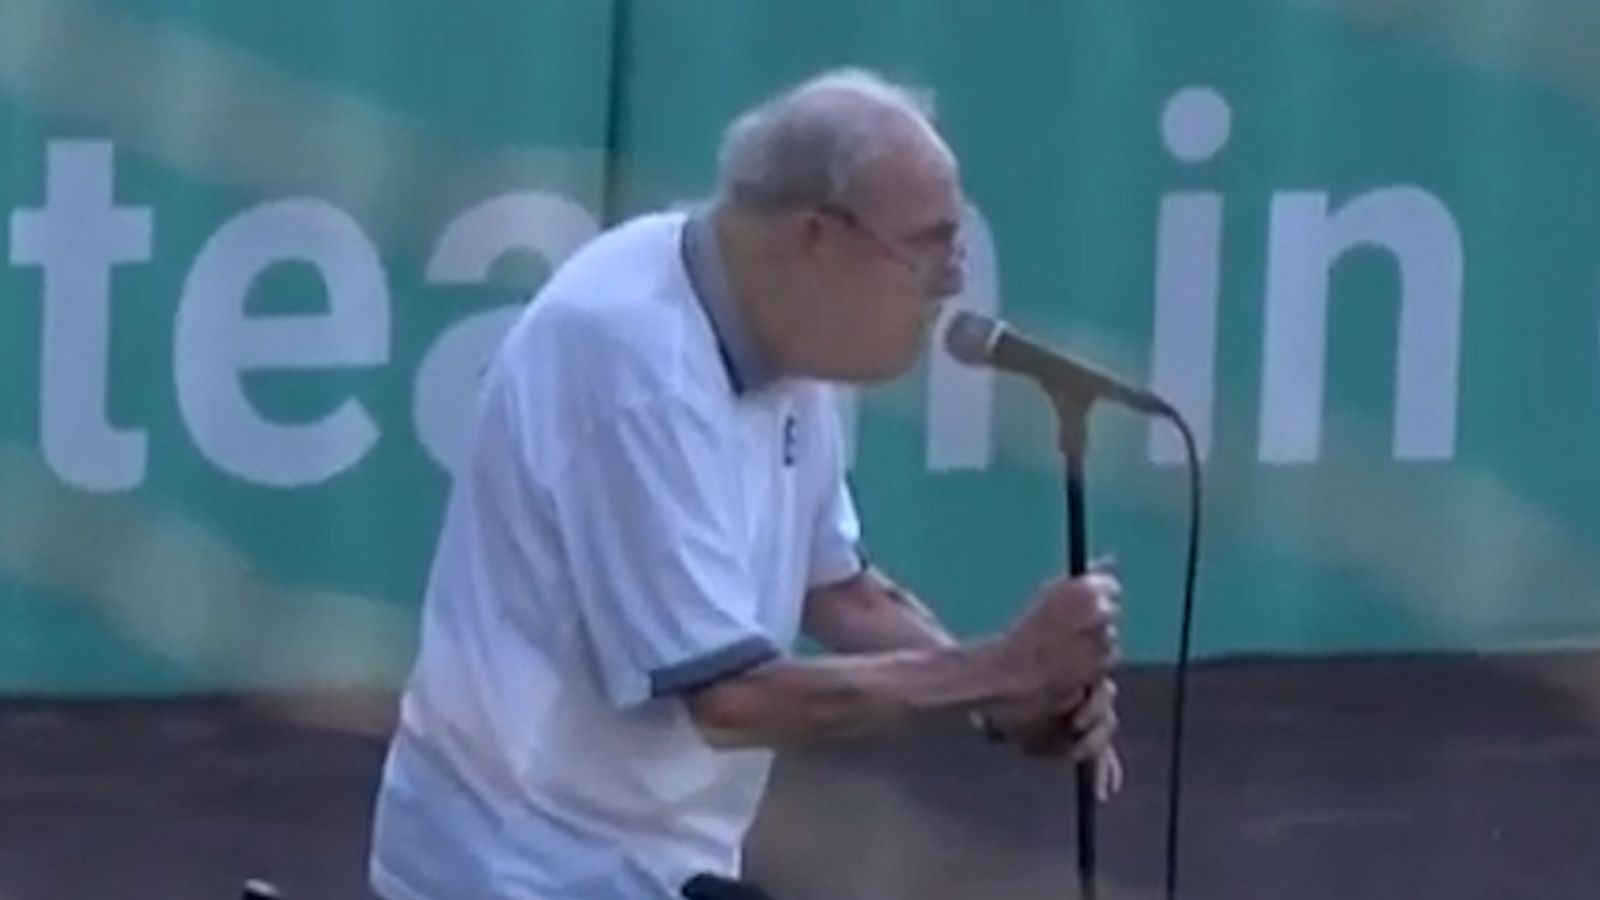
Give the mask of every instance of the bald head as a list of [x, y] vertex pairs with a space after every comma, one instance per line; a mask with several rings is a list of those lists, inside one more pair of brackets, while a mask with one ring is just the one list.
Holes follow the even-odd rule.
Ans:
[[745, 113], [727, 130], [721, 150], [717, 193], [722, 204], [749, 211], [850, 204], [860, 193], [873, 191], [876, 171], [903, 166], [955, 169], [955, 159], [933, 127], [931, 103], [923, 96], [862, 70], [848, 69], [826, 73], [801, 84]]

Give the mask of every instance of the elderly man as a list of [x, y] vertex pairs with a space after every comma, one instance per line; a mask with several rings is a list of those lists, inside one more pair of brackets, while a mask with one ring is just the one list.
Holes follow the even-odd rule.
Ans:
[[[597, 237], [556, 271], [502, 344], [483, 381], [470, 455], [454, 485], [423, 609], [419, 656], [405, 690], [374, 816], [372, 886], [390, 900], [632, 900], [693, 895], [708, 878], [734, 879], [776, 748], [861, 734], [947, 713], [981, 717], [1034, 752], [1110, 759], [1117, 583], [1106, 574], [1047, 581], [1003, 634], [964, 645], [950, 638], [918, 602], [859, 556], [857, 514], [845, 479], [839, 426], [825, 383], [874, 383], [906, 372], [923, 347], [940, 301], [961, 289], [961, 199], [955, 159], [913, 96], [864, 72], [830, 72], [779, 95], [738, 119], [724, 136], [717, 193], [704, 209], [644, 214]], [[790, 648], [804, 632], [835, 654], [800, 658]]]

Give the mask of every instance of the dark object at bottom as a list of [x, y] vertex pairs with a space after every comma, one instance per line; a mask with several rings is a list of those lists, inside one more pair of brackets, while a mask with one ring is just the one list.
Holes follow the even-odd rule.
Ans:
[[281, 900], [282, 896], [276, 886], [269, 882], [258, 879], [251, 879], [243, 884], [242, 900]]
[[688, 880], [681, 888], [681, 896], [687, 900], [774, 900], [767, 892], [749, 883], [707, 874], [699, 874]]

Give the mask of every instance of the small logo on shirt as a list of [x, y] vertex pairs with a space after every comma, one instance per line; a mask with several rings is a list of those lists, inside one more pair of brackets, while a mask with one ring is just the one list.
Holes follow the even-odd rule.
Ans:
[[791, 467], [795, 465], [797, 452], [797, 420], [793, 414], [786, 416], [783, 427], [782, 458], [784, 467]]

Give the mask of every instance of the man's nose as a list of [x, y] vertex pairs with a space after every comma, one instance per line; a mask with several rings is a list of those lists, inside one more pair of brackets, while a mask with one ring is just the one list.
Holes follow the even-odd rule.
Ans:
[[957, 257], [936, 268], [928, 289], [932, 299], [943, 300], [956, 296], [963, 291], [966, 281], [966, 264], [963, 258]]

